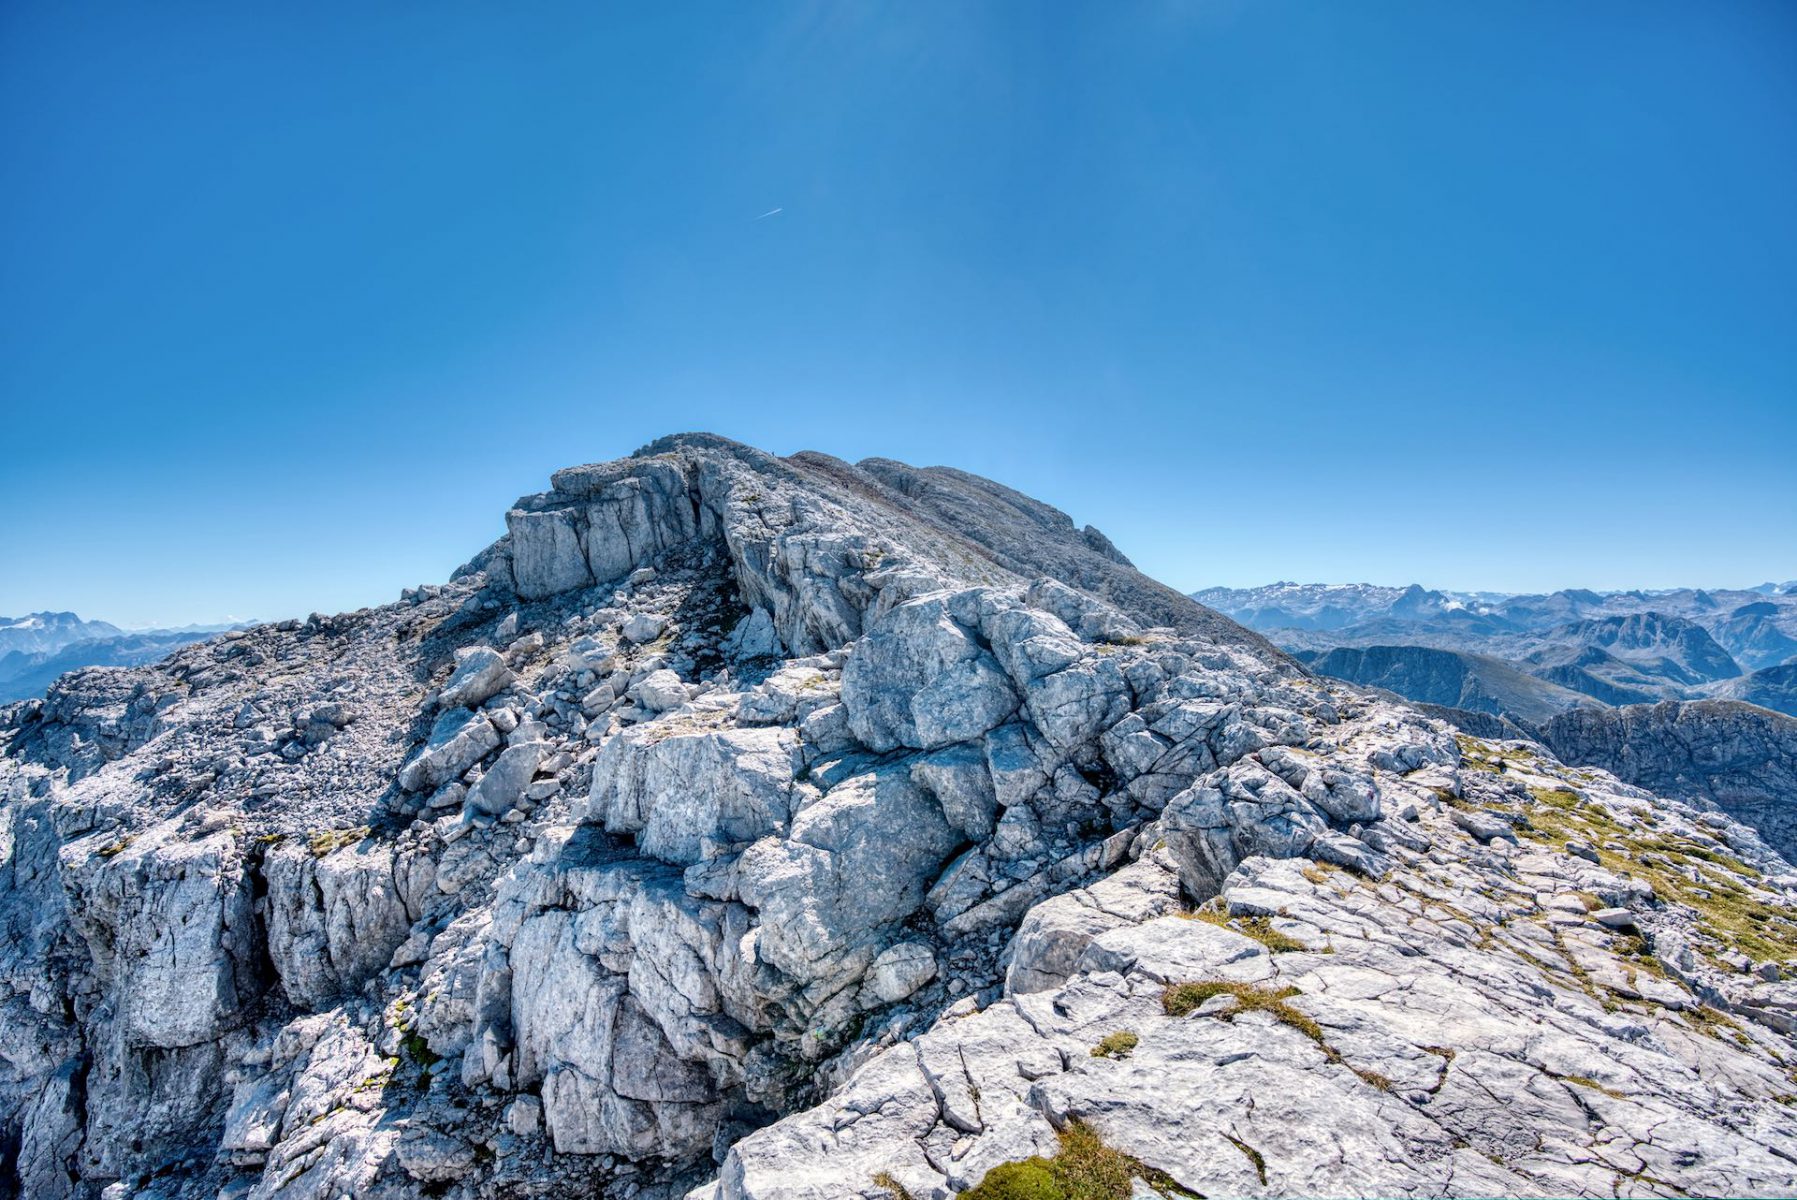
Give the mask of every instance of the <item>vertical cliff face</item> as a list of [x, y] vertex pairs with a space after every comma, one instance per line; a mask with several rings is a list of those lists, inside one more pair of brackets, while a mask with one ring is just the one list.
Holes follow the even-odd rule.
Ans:
[[[689, 434], [620, 461], [566, 470], [507, 514], [507, 535], [444, 585], [411, 590], [396, 605], [229, 634], [148, 668], [75, 673], [40, 702], [7, 709], [0, 737], [0, 1120], [4, 1189], [53, 1196], [501, 1196], [598, 1190], [622, 1196], [947, 1196], [1085, 1121], [1149, 1171], [1199, 1191], [1548, 1191], [1642, 1180], [1693, 1190], [1762, 1189], [1797, 1153], [1776, 1070], [1797, 1017], [1776, 963], [1797, 950], [1786, 867], [1748, 832], [1516, 748], [1471, 747], [1422, 714], [1311, 677], [1255, 636], [1139, 575], [1102, 534], [996, 484], [944, 470], [768, 454]], [[1632, 880], [1628, 839], [1648, 836], [1741, 904], [1761, 914], [1750, 928], [1704, 912], [1687, 876]], [[1161, 992], [1181, 982], [1246, 1007], [1180, 1012]], [[1272, 1136], [1282, 1123], [1354, 1138], [1325, 1154]], [[1085, 1053], [1123, 1021], [1141, 1038], [1133, 1059]], [[1544, 1148], [1517, 1130], [1577, 1111], [1578, 1125]], [[1156, 1093], [1196, 1107], [1146, 1112]]]

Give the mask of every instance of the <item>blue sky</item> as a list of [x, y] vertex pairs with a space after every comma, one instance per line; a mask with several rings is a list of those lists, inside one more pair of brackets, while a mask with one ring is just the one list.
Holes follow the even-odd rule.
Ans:
[[0, 614], [59, 607], [131, 624], [279, 616], [383, 602], [446, 573], [501, 532], [504, 508], [559, 466], [622, 455], [663, 432], [708, 428], [769, 449], [946, 463], [993, 476], [1100, 526], [1147, 571], [1181, 588], [1301, 578], [1493, 589], [1745, 584], [1797, 576], [1797, 13], [1792, 4], [1020, 3], [521, 5], [11, 3], [0, 15]]

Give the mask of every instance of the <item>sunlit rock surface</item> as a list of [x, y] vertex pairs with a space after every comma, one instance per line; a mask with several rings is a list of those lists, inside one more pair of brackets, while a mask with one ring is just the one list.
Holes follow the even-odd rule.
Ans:
[[[409, 590], [396, 605], [233, 632], [146, 668], [84, 670], [0, 719], [0, 1190], [37, 1197], [865, 1197], [954, 1195], [1000, 1163], [1049, 1154], [1076, 1120], [1161, 1177], [1204, 1195], [1789, 1194], [1797, 1177], [1795, 877], [1750, 828], [1511, 743], [1477, 743], [1410, 708], [1308, 674], [1258, 637], [1138, 574], [1103, 535], [1004, 487], [957, 472], [762, 452], [688, 434], [613, 463], [570, 469], [507, 514], [508, 533], [445, 583]], [[1092, 1053], [1126, 1031], [1133, 1049]]]

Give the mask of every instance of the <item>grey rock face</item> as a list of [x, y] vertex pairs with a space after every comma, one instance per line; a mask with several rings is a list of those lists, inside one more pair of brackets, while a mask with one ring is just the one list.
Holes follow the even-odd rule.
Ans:
[[760, 839], [745, 851], [739, 867], [741, 897], [762, 915], [759, 956], [794, 979], [807, 984], [845, 972], [844, 964], [872, 958], [876, 939], [920, 907], [926, 888], [958, 841], [933, 798], [912, 783], [907, 770], [887, 768], [850, 777], [795, 813], [789, 839]]
[[477, 646], [457, 653], [457, 668], [439, 696], [439, 704], [446, 709], [462, 706], [475, 708], [507, 686], [515, 677], [503, 658], [489, 647]]
[[[885, 1195], [878, 1173], [941, 1200], [1003, 1162], [1053, 1150], [1070, 1119], [1208, 1195], [1259, 1191], [1254, 1146], [1271, 1191], [1614, 1193], [1648, 1177], [1688, 1191], [1779, 1191], [1795, 1136], [1774, 1101], [1797, 1022], [1790, 868], [1738, 823], [1555, 764], [1538, 746], [1472, 744], [1414, 709], [1309, 675], [1261, 641], [1135, 574], [1103, 536], [1004, 488], [953, 472], [767, 455], [714, 438], [684, 435], [621, 461], [557, 473], [552, 491], [518, 501], [504, 537], [444, 586], [409, 589], [397, 605], [249, 630], [136, 671], [78, 674], [38, 703], [0, 711], [0, 1137], [5, 1185], [50, 1197], [130, 1194], [160, 1200], [613, 1194], [640, 1198]], [[1253, 994], [1211, 995], [1189, 1015], [1168, 1015], [1160, 989], [1179, 981], [1264, 987], [1319, 1025], [1321, 1043]], [[1125, 1027], [1141, 1040], [1127, 1057], [1093, 1056], [1097, 1041]], [[1758, 920], [1703, 913], [1701, 891]]]
[[390, 847], [368, 840], [320, 855], [311, 846], [289, 843], [277, 845], [264, 857], [263, 872], [268, 888], [266, 912], [268, 951], [286, 996], [300, 1009], [323, 1009], [383, 971], [411, 928], [412, 918], [399, 894]]
[[[976, 633], [955, 621], [950, 597], [928, 597], [896, 607], [857, 645], [843, 672], [843, 699], [852, 731], [861, 742], [879, 753], [904, 747], [927, 750], [975, 739], [1005, 721], [1017, 708], [1018, 698], [991, 653], [980, 646]], [[962, 613], [973, 616], [980, 600], [976, 594], [954, 597]]]
[[1600, 767], [1635, 785], [1663, 794], [1709, 801], [1755, 829], [1788, 859], [1797, 859], [1797, 719], [1738, 702], [1700, 701], [1574, 713], [1554, 720], [1540, 730], [1541, 740], [1567, 763]]
[[116, 1030], [127, 1045], [175, 1049], [209, 1041], [239, 1020], [243, 1007], [261, 991], [253, 964], [254, 924], [251, 909], [251, 885], [236, 839], [224, 828], [208, 833], [166, 821], [138, 837], [98, 835], [65, 850], [63, 882], [99, 976], [114, 999]]

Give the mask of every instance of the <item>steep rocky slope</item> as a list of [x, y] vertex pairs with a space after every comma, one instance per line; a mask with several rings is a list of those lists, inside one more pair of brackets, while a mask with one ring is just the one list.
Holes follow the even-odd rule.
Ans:
[[1736, 701], [1719, 700], [1634, 706], [1610, 710], [1583, 710], [1558, 716], [1538, 729], [1539, 738], [1567, 763], [1597, 765], [1632, 783], [1659, 793], [1709, 801], [1755, 829], [1788, 859], [1797, 860], [1797, 719]]
[[0, 720], [0, 1189], [40, 1197], [946, 1197], [988, 1176], [1053, 1173], [1064, 1140], [1161, 1194], [1784, 1194], [1796, 1180], [1797, 876], [1744, 825], [1554, 762], [1526, 744], [1465, 742], [1419, 711], [1307, 673], [1258, 637], [1138, 575], [1102, 535], [1012, 491], [958, 472], [760, 452], [689, 434], [612, 463], [567, 469], [507, 514], [508, 534], [450, 580], [377, 609], [243, 630], [145, 668], [79, 671]]
[[1791, 716], [1797, 716], [1797, 661], [1779, 666], [1765, 668], [1742, 677], [1717, 684], [1711, 690], [1714, 698], [1738, 700]]
[[1297, 657], [1318, 673], [1367, 687], [1376, 687], [1423, 704], [1512, 717], [1534, 725], [1572, 708], [1592, 703], [1589, 697], [1527, 674], [1502, 661], [1485, 656], [1418, 646], [1372, 646], [1368, 647], [1338, 647], [1327, 652], [1300, 652]]

